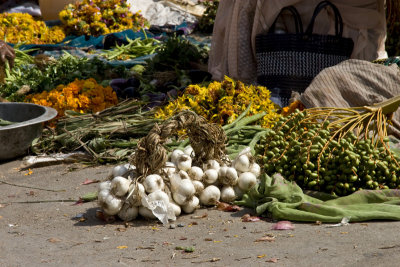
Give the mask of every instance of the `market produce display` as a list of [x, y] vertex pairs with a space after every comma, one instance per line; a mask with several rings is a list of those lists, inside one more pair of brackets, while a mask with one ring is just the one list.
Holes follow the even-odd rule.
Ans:
[[51, 91], [43, 91], [43, 92], [27, 96], [26, 101], [36, 104], [51, 107], [57, 110], [58, 114], [57, 117], [63, 117], [66, 110], [70, 110], [81, 113], [95, 113], [115, 105], [118, 103], [117, 95], [110, 86], [104, 87], [98, 84], [94, 78], [83, 80], [76, 80], [66, 85], [61, 84]]
[[101, 55], [109, 60], [127, 60], [132, 59], [143, 56], [154, 54], [161, 43], [160, 41], [153, 38], [149, 38], [143, 39], [139, 38], [132, 40], [128, 38], [128, 43], [126, 44], [118, 45], [114, 48], [109, 50], [105, 50]]
[[[135, 219], [140, 214], [143, 218], [153, 219], [157, 218], [165, 224], [170, 220], [173, 220], [182, 213], [192, 213], [201, 206], [215, 206], [220, 200], [230, 202], [239, 197], [257, 183], [260, 172], [260, 167], [254, 160], [249, 149], [243, 150], [233, 162], [229, 161], [223, 153], [225, 136], [221, 127], [215, 124], [210, 124], [203, 118], [190, 111], [183, 111], [161, 125], [153, 128], [145, 138], [141, 139], [132, 158], [131, 164], [118, 166], [113, 169], [108, 181], [103, 182], [99, 185], [98, 196], [99, 203], [106, 215], [110, 216], [117, 215], [121, 220], [128, 221]], [[163, 140], [168, 136], [175, 134], [182, 128], [187, 129], [192, 144], [181, 150], [173, 150], [167, 159]]]
[[304, 110], [303, 112], [297, 111], [286, 117], [281, 117], [275, 127], [271, 130], [266, 131], [255, 148], [258, 162], [263, 165], [264, 169], [267, 174], [281, 173], [287, 180], [295, 181], [301, 188], [327, 192], [338, 195], [346, 195], [361, 189], [377, 189], [400, 188], [399, 175], [399, 162], [400, 158], [390, 151], [386, 129], [389, 119], [387, 115], [395, 111], [399, 105], [398, 97], [370, 107], [346, 109], [325, 108]]
[[171, 102], [164, 107], [159, 109], [156, 114], [156, 118], [164, 119], [168, 118], [182, 110], [189, 109], [204, 117], [209, 121], [223, 125], [231, 123], [251, 104], [248, 115], [252, 115], [265, 112], [265, 116], [261, 118], [259, 124], [265, 127], [272, 127], [279, 117], [277, 106], [270, 100], [270, 93], [266, 87], [250, 85], [248, 86], [241, 82], [225, 77], [224, 81], [220, 82], [215, 81], [203, 86], [201, 84], [193, 85], [189, 85], [185, 90], [182, 96]]
[[32, 146], [32, 151], [37, 154], [47, 154], [63, 152], [66, 153], [76, 151], [80, 149], [86, 151], [89, 155], [93, 157], [92, 163], [102, 164], [119, 162], [128, 160], [139, 139], [147, 135], [155, 123], [160, 121], [154, 118], [154, 114], [153, 110], [143, 111], [143, 102], [133, 99], [124, 101], [112, 107], [106, 109], [95, 114], [84, 114], [77, 112], [69, 111], [65, 111], [65, 116], [58, 119], [55, 123], [55, 129], [45, 129], [41, 138], [36, 140]]
[[129, 11], [129, 4], [124, 0], [109, 0], [105, 1], [101, 0], [84, 0], [82, 1], [78, 1], [74, 4], [67, 5], [59, 14], [60, 19], [67, 34], [72, 35], [88, 35], [97, 36], [116, 32], [120, 32], [127, 29], [131, 29], [137, 31], [148, 26], [147, 20], [138, 13], [134, 14]]
[[63, 30], [60, 26], [47, 27], [44, 21], [37, 20], [33, 18], [30, 14], [24, 13], [2, 13], [0, 16], [0, 39], [12, 43], [17, 44], [21, 43], [32, 44], [53, 44], [61, 42], [65, 38], [65, 34]]
[[[80, 58], [67, 53], [57, 59], [48, 56], [40, 55], [34, 58], [21, 51], [21, 57], [17, 52], [16, 65], [12, 70], [7, 69], [5, 83], [0, 85], [0, 96], [11, 101], [23, 101], [26, 94], [39, 93], [43, 91], [50, 91], [60, 84], [64, 84], [72, 82], [76, 79], [86, 79], [93, 78], [99, 83], [112, 78], [121, 77], [127, 77], [130, 71], [123, 67], [114, 67], [96, 58], [91, 59], [85, 58]], [[18, 65], [18, 60], [23, 61]], [[22, 93], [20, 88], [24, 88]]]

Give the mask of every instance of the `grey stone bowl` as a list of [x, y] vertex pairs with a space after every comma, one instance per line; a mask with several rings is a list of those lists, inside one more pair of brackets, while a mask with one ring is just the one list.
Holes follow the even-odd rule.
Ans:
[[57, 116], [57, 111], [52, 108], [29, 103], [23, 103], [12, 102], [8, 103], [0, 103], [0, 118], [7, 121], [16, 122], [16, 123], [6, 126], [0, 126], [0, 161], [9, 160], [25, 154], [31, 145], [33, 140], [41, 135], [43, 128], [43, 123], [52, 119]]

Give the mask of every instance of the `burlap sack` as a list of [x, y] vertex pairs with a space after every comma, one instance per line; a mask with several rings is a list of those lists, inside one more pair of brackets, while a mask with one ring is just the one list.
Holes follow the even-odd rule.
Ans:
[[[209, 63], [209, 71], [215, 80], [221, 80], [226, 75], [247, 82], [256, 82], [255, 38], [256, 34], [267, 32], [280, 10], [286, 6], [293, 5], [298, 9], [305, 27], [309, 24], [314, 8], [321, 0], [221, 0], [214, 26], [213, 37]], [[386, 24], [384, 4], [384, 0], [331, 0], [339, 9], [343, 18], [344, 26], [343, 36], [352, 38], [355, 44], [352, 58], [359, 59], [372, 60], [386, 56], [384, 45], [386, 36]], [[322, 12], [316, 22], [314, 32], [320, 34], [334, 34], [334, 20], [333, 13], [329, 10]], [[294, 29], [292, 19], [288, 16], [282, 19], [287, 31], [293, 33]]]
[[[363, 60], [349, 59], [337, 65], [323, 70], [316, 76], [310, 85], [300, 97], [300, 101], [304, 104], [306, 108], [317, 107], [356, 107], [374, 104], [396, 96], [400, 95], [400, 68], [395, 64], [387, 66], [372, 63]], [[400, 139], [400, 109], [393, 115], [393, 127], [389, 127], [390, 133]]]

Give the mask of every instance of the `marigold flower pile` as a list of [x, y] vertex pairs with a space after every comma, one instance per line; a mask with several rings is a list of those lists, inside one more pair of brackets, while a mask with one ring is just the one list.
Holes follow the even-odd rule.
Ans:
[[66, 85], [60, 85], [50, 91], [46, 91], [36, 94], [27, 96], [26, 101], [41, 105], [48, 106], [54, 108], [58, 111], [58, 117], [63, 116], [66, 110], [71, 110], [82, 113], [94, 113], [115, 105], [119, 102], [116, 94], [110, 86], [104, 87], [100, 85], [92, 78], [85, 80], [79, 80], [77, 79], [73, 82]]
[[136, 31], [148, 26], [147, 20], [138, 13], [134, 14], [129, 11], [129, 4], [124, 0], [84, 0], [82, 1], [67, 5], [59, 14], [60, 19], [62, 22], [67, 33], [75, 35], [90, 35], [97, 36], [115, 32], [119, 32], [128, 29], [132, 29]]
[[64, 32], [62, 28], [58, 26], [52, 27], [47, 27], [43, 21], [35, 20], [30, 14], [24, 13], [4, 13], [0, 15], [0, 39], [5, 40], [10, 43], [48, 44], [52, 44], [61, 42], [65, 37]]
[[248, 86], [239, 81], [235, 81], [225, 76], [224, 81], [220, 82], [215, 81], [211, 83], [206, 87], [199, 85], [190, 85], [185, 89], [184, 94], [164, 107], [159, 109], [156, 113], [155, 118], [166, 119], [184, 109], [189, 109], [206, 118], [211, 122], [217, 123], [223, 125], [233, 122], [251, 103], [251, 107], [248, 115], [253, 115], [262, 112], [267, 113], [260, 122], [263, 127], [272, 127], [279, 117], [276, 106], [270, 99], [270, 92], [266, 87], [250, 85]]

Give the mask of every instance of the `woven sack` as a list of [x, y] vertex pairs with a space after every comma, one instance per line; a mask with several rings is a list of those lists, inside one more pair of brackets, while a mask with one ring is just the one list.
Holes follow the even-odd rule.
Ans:
[[[288, 105], [292, 91], [302, 93], [308, 86], [316, 75], [323, 69], [337, 64], [345, 60], [350, 58], [354, 46], [353, 39], [342, 37], [343, 31], [343, 23], [342, 18], [338, 9], [335, 5], [328, 1], [322, 1], [316, 7], [310, 22], [305, 32], [303, 32], [301, 19], [299, 14], [293, 6], [283, 8], [277, 17], [267, 34], [260, 34], [256, 36], [257, 79], [257, 82], [273, 91], [277, 91], [281, 100], [282, 107]], [[329, 35], [313, 34], [313, 30], [316, 17], [326, 7], [332, 7], [335, 17], [335, 35]], [[279, 17], [285, 9], [291, 12], [296, 26], [296, 33], [275, 33], [275, 25]]]

